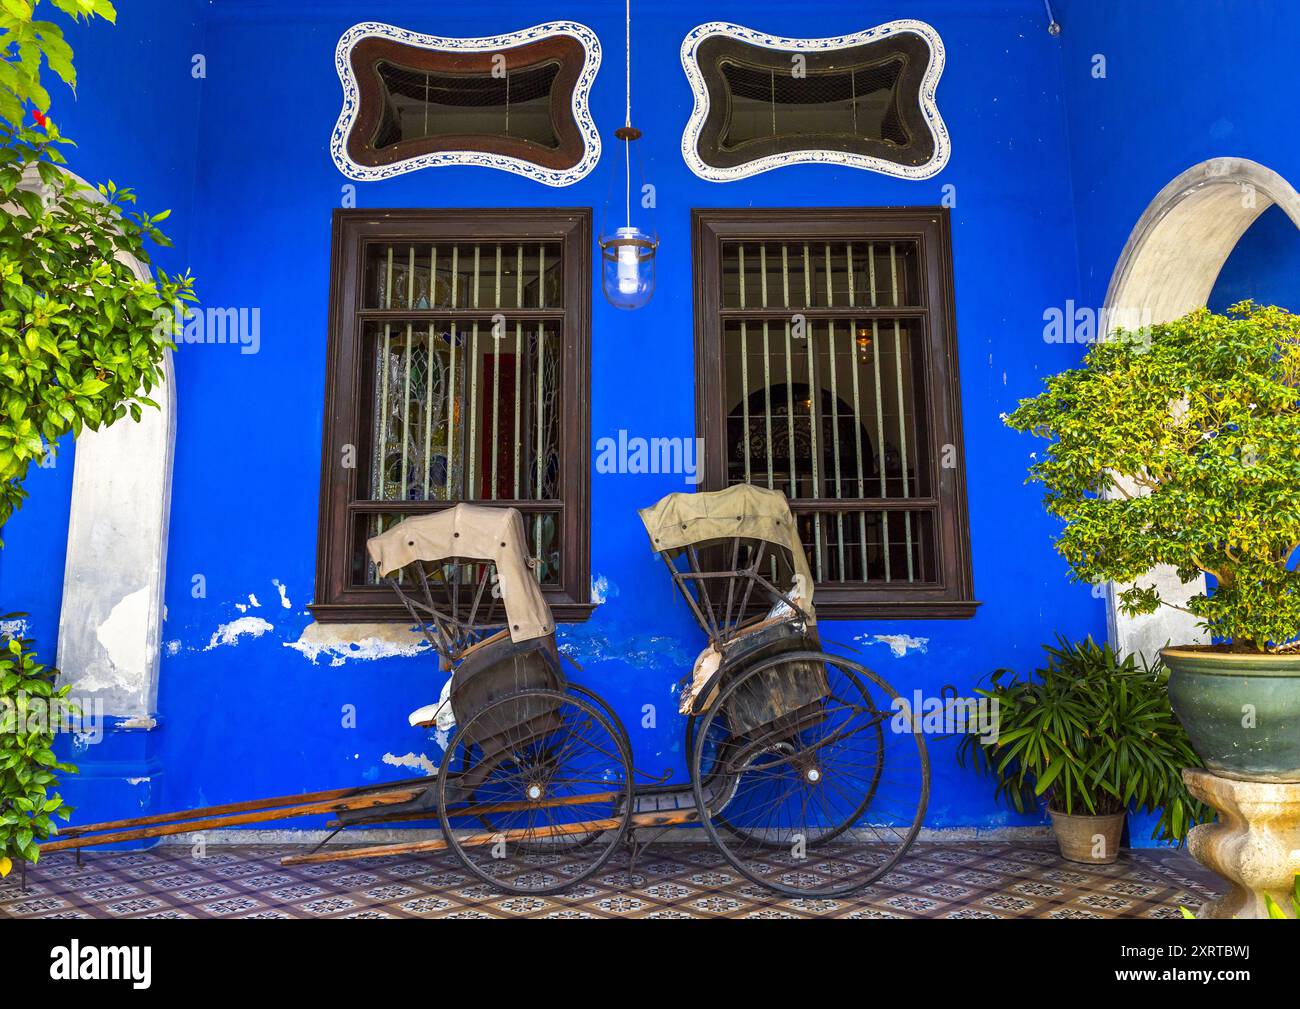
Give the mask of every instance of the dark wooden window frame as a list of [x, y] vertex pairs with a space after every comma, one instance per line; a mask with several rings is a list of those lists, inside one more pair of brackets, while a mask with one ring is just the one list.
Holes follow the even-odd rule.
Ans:
[[[388, 166], [428, 154], [463, 151], [502, 155], [555, 170], [569, 170], [578, 164], [584, 152], [584, 139], [573, 113], [573, 94], [582, 73], [587, 54], [581, 41], [567, 35], [546, 38], [494, 52], [486, 51], [436, 51], [383, 38], [365, 38], [351, 50], [352, 67], [360, 92], [359, 113], [347, 139], [347, 154], [355, 163], [368, 167]], [[450, 134], [407, 140], [378, 149], [371, 146], [382, 116], [384, 90], [377, 67], [382, 62], [416, 70], [448, 75], [491, 75], [497, 55], [504, 58], [507, 73], [558, 62], [560, 69], [551, 87], [550, 104], [552, 123], [558, 142], [554, 149], [522, 139], [488, 134]]]
[[[559, 241], [564, 251], [564, 309], [505, 310], [512, 319], [563, 319], [563, 343], [559, 414], [562, 499], [511, 503], [524, 514], [560, 512], [561, 578], [559, 585], [543, 587], [557, 622], [585, 621], [594, 608], [590, 601], [589, 543], [591, 211], [585, 208], [437, 210], [334, 210], [333, 224], [329, 336], [318, 535], [315, 601], [309, 609], [322, 622], [380, 622], [409, 620], [409, 615], [387, 586], [356, 585], [352, 579], [352, 560], [358, 548], [355, 517], [363, 513], [420, 514], [451, 505], [446, 502], [408, 501], [368, 501], [359, 497], [365, 472], [358, 449], [367, 440], [362, 427], [369, 418], [362, 381], [361, 320], [392, 318], [405, 320], [489, 320], [502, 309], [363, 310], [364, 252], [366, 245], [411, 242]], [[356, 465], [348, 470], [343, 465], [345, 446], [352, 446]]]
[[[702, 491], [726, 487], [726, 379], [721, 326], [724, 318], [790, 318], [790, 309], [721, 309], [721, 245], [727, 241], [850, 241], [904, 239], [916, 241], [924, 269], [923, 304], [900, 309], [887, 307], [854, 309], [856, 318], [910, 318], [922, 326], [925, 336], [925, 400], [928, 414], [930, 482], [935, 494], [929, 498], [841, 499], [840, 508], [901, 510], [919, 507], [935, 507], [939, 582], [915, 586], [817, 583], [815, 604], [819, 615], [834, 618], [968, 618], [975, 612], [965, 481], [949, 211], [945, 208], [819, 208], [695, 209], [692, 214], [694, 268], [697, 432], [704, 438], [705, 456]], [[792, 503], [795, 511], [834, 511], [838, 499], [822, 498], [815, 505]], [[797, 309], [807, 319], [839, 317], [843, 309]], [[957, 466], [942, 467], [940, 446], [955, 445]]]

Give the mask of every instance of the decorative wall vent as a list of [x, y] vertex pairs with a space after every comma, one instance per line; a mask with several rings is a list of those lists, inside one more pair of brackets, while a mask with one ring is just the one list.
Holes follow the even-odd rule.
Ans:
[[375, 22], [359, 23], [342, 36], [335, 52], [345, 102], [331, 140], [331, 153], [340, 170], [350, 178], [369, 182], [428, 167], [469, 164], [510, 171], [552, 186], [570, 185], [589, 173], [600, 158], [600, 139], [588, 108], [588, 96], [601, 60], [600, 44], [591, 29], [575, 22], [557, 20], [512, 33], [482, 38], [449, 38], [426, 35]]
[[945, 60], [942, 42], [933, 27], [916, 20], [897, 20], [851, 35], [820, 39], [781, 38], [725, 22], [704, 23], [686, 35], [681, 52], [682, 63], [695, 97], [694, 108], [683, 135], [682, 152], [692, 172], [710, 181], [731, 181], [790, 164], [821, 162], [850, 166], [910, 179], [925, 179], [942, 170], [950, 154], [950, 139], [934, 98]]

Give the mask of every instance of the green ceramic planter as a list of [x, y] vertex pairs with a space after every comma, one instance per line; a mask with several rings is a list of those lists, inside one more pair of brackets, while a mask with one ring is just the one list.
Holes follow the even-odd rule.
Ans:
[[1170, 671], [1168, 690], [1173, 710], [1190, 737], [1191, 745], [1211, 772], [1238, 780], [1273, 782], [1300, 782], [1300, 655], [1278, 655], [1263, 653], [1230, 653], [1178, 647], [1164, 649], [1161, 654]]

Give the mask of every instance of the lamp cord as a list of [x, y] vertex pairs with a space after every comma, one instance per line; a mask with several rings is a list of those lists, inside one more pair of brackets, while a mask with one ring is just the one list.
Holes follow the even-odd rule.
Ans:
[[625, 69], [626, 102], [625, 125], [631, 127], [631, 57], [630, 34], [631, 21], [630, 14], [630, 0], [626, 0], [625, 9], [625, 50], [626, 54]]
[[[625, 126], [631, 128], [631, 55], [630, 32], [631, 27], [630, 6], [630, 0], [625, 1], [625, 85], [626, 93]], [[631, 228], [630, 201], [631, 184], [630, 179], [630, 139], [624, 138], [625, 154], [625, 203], [626, 227]]]

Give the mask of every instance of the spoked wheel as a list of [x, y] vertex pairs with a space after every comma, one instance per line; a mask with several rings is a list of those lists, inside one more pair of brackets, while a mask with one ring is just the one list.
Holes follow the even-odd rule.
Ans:
[[[619, 726], [592, 703], [570, 693], [532, 688], [497, 699], [458, 728], [457, 738], [445, 753], [439, 773], [439, 819], [450, 846], [471, 873], [504, 893], [541, 895], [564, 891], [599, 870], [616, 850], [633, 813], [631, 757]], [[526, 706], [533, 716], [520, 725], [514, 715]], [[473, 781], [473, 795], [466, 801], [461, 789]]]
[[[929, 761], [923, 738], [895, 717], [893, 688], [868, 668], [829, 653], [801, 652], [775, 656], [733, 677], [695, 726], [691, 765], [696, 801], [706, 833], [728, 860], [746, 878], [790, 896], [824, 898], [847, 896], [881, 877], [906, 853], [921, 827], [929, 795]], [[738, 732], [743, 699], [767, 688], [773, 671], [790, 662], [817, 662], [825, 671], [829, 695], [790, 718]]]

